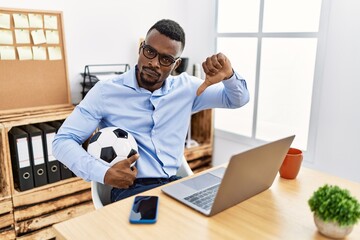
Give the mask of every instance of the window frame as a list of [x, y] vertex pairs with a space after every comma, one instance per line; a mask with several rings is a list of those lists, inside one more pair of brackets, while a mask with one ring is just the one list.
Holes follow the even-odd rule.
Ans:
[[322, 0], [318, 32], [262, 32], [263, 25], [265, 0], [260, 0], [260, 7], [258, 32], [240, 33], [219, 33], [218, 30], [219, 0], [216, 0], [215, 12], [215, 49], [218, 50], [217, 41], [218, 38], [247, 37], [257, 38], [258, 41], [257, 46], [255, 82], [254, 96], [250, 97], [254, 99], [254, 103], [252, 121], [251, 137], [233, 133], [219, 129], [215, 129], [215, 136], [238, 142], [244, 145], [253, 145], [253, 146], [264, 143], [264, 141], [256, 138], [256, 134], [259, 97], [260, 73], [261, 51], [263, 38], [317, 38], [317, 44], [315, 64], [315, 68], [313, 78], [312, 101], [311, 100], [310, 115], [307, 144], [307, 149], [304, 153], [304, 160], [309, 163], [313, 163], [315, 162], [313, 158], [315, 153], [316, 131], [318, 125], [319, 117], [321, 90], [323, 83], [323, 71], [325, 58], [326, 40], [328, 25], [328, 21], [330, 14], [330, 1], [326, 1]]

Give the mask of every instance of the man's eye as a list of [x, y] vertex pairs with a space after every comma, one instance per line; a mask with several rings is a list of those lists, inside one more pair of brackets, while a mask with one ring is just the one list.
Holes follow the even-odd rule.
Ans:
[[146, 50], [149, 55], [153, 55], [155, 53], [152, 49], [148, 49]]
[[162, 57], [162, 62], [165, 63], [172, 63], [173, 62], [171, 58], [164, 56], [166, 57]]

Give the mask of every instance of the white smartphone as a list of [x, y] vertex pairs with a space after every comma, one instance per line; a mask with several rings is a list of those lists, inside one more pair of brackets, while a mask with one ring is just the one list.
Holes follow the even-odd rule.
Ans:
[[158, 209], [159, 197], [157, 196], [136, 196], [133, 203], [129, 219], [130, 223], [139, 224], [151, 224], [156, 222], [157, 221]]

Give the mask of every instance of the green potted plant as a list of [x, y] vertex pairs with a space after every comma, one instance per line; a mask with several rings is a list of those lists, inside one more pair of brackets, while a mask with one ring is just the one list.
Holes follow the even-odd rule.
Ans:
[[352, 230], [354, 225], [357, 223], [360, 218], [360, 205], [357, 199], [351, 196], [350, 192], [337, 186], [328, 185], [326, 184], [314, 192], [312, 196], [308, 201], [311, 211], [314, 212], [314, 220], [319, 232], [326, 236], [334, 238], [342, 238], [349, 234]]

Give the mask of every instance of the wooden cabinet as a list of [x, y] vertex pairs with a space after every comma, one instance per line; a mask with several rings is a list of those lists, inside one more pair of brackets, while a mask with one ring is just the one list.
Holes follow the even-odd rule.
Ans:
[[7, 142], [6, 134], [7, 132], [1, 123], [0, 125], [0, 239], [14, 239], [15, 237], [13, 210], [10, 186], [11, 182], [10, 176], [8, 173], [11, 166], [8, 161], [5, 161], [6, 156], [7, 152], [7, 147], [6, 140]]
[[14, 239], [15, 237], [14, 222], [13, 213], [13, 209], [12, 205], [11, 196], [0, 196], [0, 239]]
[[[65, 119], [71, 112], [73, 108], [66, 107], [62, 108], [25, 112], [18, 114], [0, 116], [0, 220], [0, 239], [50, 239], [55, 237], [51, 227], [54, 224], [88, 212], [94, 209], [91, 198], [90, 183], [86, 182], [79, 178], [75, 177], [21, 192], [16, 189], [14, 185], [10, 152], [8, 138], [8, 133], [12, 127], [39, 123]], [[195, 172], [200, 171], [211, 166], [212, 149], [213, 141], [213, 123], [212, 110], [206, 110], [192, 115], [192, 131], [191, 133], [192, 137], [200, 145], [192, 148], [185, 148], [185, 156], [188, 161], [190, 166]]]
[[195, 147], [185, 148], [184, 155], [188, 162], [190, 167], [194, 172], [198, 172], [211, 167], [213, 147], [213, 110], [209, 109], [193, 114], [191, 121], [191, 138], [195, 140], [199, 145]]
[[69, 115], [73, 108], [66, 107], [62, 109], [44, 110], [29, 112], [20, 114], [8, 115], [6, 117], [0, 116], [1, 125], [0, 126], [0, 207], [0, 239], [49, 239], [55, 237], [50, 227], [54, 224], [88, 212], [94, 209], [91, 198], [90, 183], [86, 182], [79, 178], [75, 177], [59, 181], [55, 183], [49, 184], [29, 190], [20, 192], [14, 186], [12, 167], [8, 138], [8, 133], [12, 127], [64, 119]]

